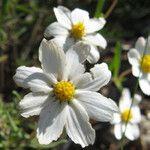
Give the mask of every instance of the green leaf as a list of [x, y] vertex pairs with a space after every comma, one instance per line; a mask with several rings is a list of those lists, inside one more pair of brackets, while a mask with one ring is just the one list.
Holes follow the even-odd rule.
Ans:
[[15, 36], [18, 38], [19, 37], [27, 31], [27, 28], [24, 27], [22, 28], [17, 32], [16, 32]]
[[123, 88], [122, 83], [125, 79], [123, 78], [115, 77], [117, 78], [113, 78], [113, 82], [114, 81], [116, 87], [117, 87], [120, 92], [121, 92]]
[[8, 111], [7, 113], [6, 111], [8, 119], [13, 130], [13, 131], [17, 132], [18, 130], [18, 128], [15, 122], [10, 115]]
[[7, 34], [3, 28], [0, 28], [0, 39], [1, 43], [2, 41], [7, 39]]
[[109, 68], [113, 73], [113, 79], [114, 83], [119, 90], [121, 91], [123, 87], [122, 86], [122, 81], [124, 80], [119, 78], [119, 74], [121, 62], [121, 49], [122, 51], [121, 47], [121, 43], [119, 42], [117, 42], [114, 50], [114, 56], [110, 65], [109, 64]]
[[9, 0], [3, 0], [2, 3], [2, 14], [5, 14], [7, 12], [8, 8], [8, 6]]
[[21, 96], [17, 91], [13, 90], [12, 92], [13, 96], [14, 94], [18, 100], [21, 100]]
[[114, 78], [118, 77], [119, 72], [120, 68], [121, 60], [121, 46], [120, 42], [117, 42], [114, 50], [114, 56], [110, 65], [109, 64], [109, 68], [113, 73], [113, 77], [116, 77]]
[[105, 0], [98, 0], [95, 13], [94, 17], [98, 18], [104, 15], [103, 14], [102, 12]]
[[67, 140], [63, 139], [59, 140], [60, 141], [53, 142], [47, 145], [42, 145], [37, 142], [37, 139], [33, 139], [31, 143], [30, 147], [37, 149], [41, 149], [54, 148], [66, 143], [67, 143]]
[[16, 10], [29, 14], [31, 14], [33, 10], [27, 6], [25, 5], [17, 5], [16, 8]]

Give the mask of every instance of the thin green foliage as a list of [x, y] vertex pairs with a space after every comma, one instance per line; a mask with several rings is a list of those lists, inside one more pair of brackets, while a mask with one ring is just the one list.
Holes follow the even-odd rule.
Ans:
[[66, 143], [67, 143], [67, 140], [63, 139], [60, 139], [60, 140], [56, 142], [52, 142], [51, 144], [47, 145], [41, 145], [36, 141], [38, 140], [34, 138], [34, 141], [33, 139], [30, 145], [31, 148], [38, 149], [45, 149], [54, 148]]
[[105, 0], [98, 0], [96, 8], [95, 15], [93, 15], [97, 18], [103, 16], [103, 12], [101, 11], [103, 11], [103, 7], [105, 2]]
[[122, 48], [121, 47], [121, 43], [118, 41], [116, 44], [115, 48], [114, 49], [114, 55], [112, 60], [109, 66], [109, 68], [113, 73], [113, 80], [117, 88], [120, 90], [122, 89], [122, 81], [124, 80], [119, 78], [119, 74], [121, 62], [121, 54]]
[[114, 51], [114, 56], [110, 65], [110, 68], [113, 72], [113, 77], [118, 77], [120, 68], [121, 60], [121, 49], [122, 51], [121, 47], [121, 43], [118, 41], [116, 44]]
[[5, 104], [2, 100], [0, 96], [0, 132], [0, 149], [18, 149], [26, 149], [30, 148], [39, 149], [47, 149], [57, 147], [67, 142], [67, 140], [63, 137], [59, 140], [56, 142], [52, 142], [51, 144], [44, 146], [46, 145], [40, 145], [37, 140], [36, 138], [35, 131], [36, 123], [33, 123], [34, 118], [28, 120], [27, 122], [20, 116], [18, 107], [16, 107], [16, 103], [18, 104], [20, 100], [22, 97], [18, 92], [14, 91], [13, 90], [13, 94], [14, 96], [12, 98], [14, 102], [12, 103]]

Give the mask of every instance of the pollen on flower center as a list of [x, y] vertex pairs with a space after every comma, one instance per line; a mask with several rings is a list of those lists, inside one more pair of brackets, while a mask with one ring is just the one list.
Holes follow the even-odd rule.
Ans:
[[144, 58], [141, 60], [141, 67], [143, 71], [143, 72], [148, 73], [150, 73], [150, 55], [146, 55], [142, 57]]
[[85, 37], [86, 32], [85, 34], [85, 27], [83, 22], [79, 22], [79, 23], [72, 25], [72, 29], [70, 31], [71, 35], [76, 39], [81, 39], [84, 35]]
[[73, 97], [75, 92], [75, 88], [73, 84], [71, 82], [65, 81], [59, 81], [61, 82], [56, 82], [58, 83], [54, 84], [54, 88], [53, 86], [55, 96], [62, 102], [65, 101], [70, 101]]
[[121, 114], [121, 118], [123, 122], [129, 122], [133, 117], [132, 111], [129, 110], [131, 109], [125, 109]]

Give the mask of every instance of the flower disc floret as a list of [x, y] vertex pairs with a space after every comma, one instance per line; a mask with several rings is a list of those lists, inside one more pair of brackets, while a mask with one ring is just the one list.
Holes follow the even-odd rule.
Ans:
[[53, 90], [54, 88], [54, 93], [58, 100], [59, 99], [61, 101], [70, 101], [73, 97], [75, 92], [75, 88], [73, 84], [73, 83], [66, 81], [62, 81], [58, 82], [54, 85]]
[[85, 27], [83, 22], [79, 22], [79, 23], [72, 25], [72, 29], [70, 31], [71, 35], [76, 39], [80, 39], [87, 34], [85, 32]]
[[133, 117], [132, 111], [129, 109], [125, 109], [121, 114], [121, 118], [123, 122], [129, 122]]
[[145, 55], [141, 61], [141, 67], [143, 71], [143, 72], [148, 73], [150, 73], [150, 55]]

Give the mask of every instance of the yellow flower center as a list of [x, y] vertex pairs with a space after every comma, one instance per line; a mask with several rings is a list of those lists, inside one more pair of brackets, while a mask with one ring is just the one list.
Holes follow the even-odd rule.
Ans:
[[85, 34], [85, 27], [83, 22], [78, 22], [77, 24], [73, 25], [72, 24], [72, 29], [70, 31], [71, 35], [76, 39], [81, 39], [84, 35], [85, 37], [86, 32]]
[[123, 122], [129, 122], [133, 117], [132, 111], [129, 110], [131, 109], [125, 109], [121, 114], [121, 118]]
[[55, 96], [62, 102], [65, 101], [70, 101], [73, 97], [75, 92], [75, 88], [73, 84], [71, 82], [65, 81], [59, 81], [61, 82], [56, 82], [58, 83], [54, 84], [54, 88], [53, 86]]
[[141, 67], [143, 71], [143, 72], [148, 73], [150, 73], [150, 55], [146, 55], [142, 57], [144, 58], [141, 60]]

